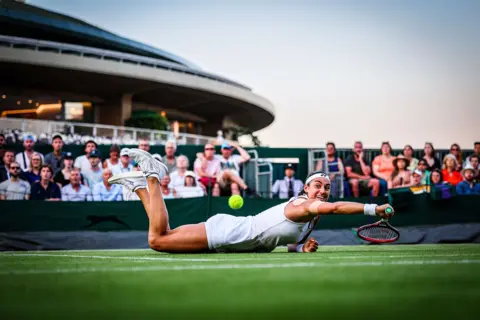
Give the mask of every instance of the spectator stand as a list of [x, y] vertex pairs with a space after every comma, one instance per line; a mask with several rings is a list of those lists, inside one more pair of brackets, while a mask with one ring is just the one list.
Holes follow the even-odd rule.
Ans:
[[273, 181], [273, 168], [272, 163], [263, 159], [259, 158], [257, 150], [247, 150], [251, 157], [249, 161], [243, 164], [242, 173], [242, 177], [247, 185], [258, 194], [264, 198], [271, 197], [271, 193]]

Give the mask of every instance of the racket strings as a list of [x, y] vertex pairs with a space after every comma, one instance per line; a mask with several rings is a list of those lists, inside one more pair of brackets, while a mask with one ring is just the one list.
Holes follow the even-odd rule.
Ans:
[[398, 235], [398, 233], [391, 229], [386, 227], [378, 226], [373, 226], [359, 231], [359, 235], [369, 238], [383, 240], [395, 239]]

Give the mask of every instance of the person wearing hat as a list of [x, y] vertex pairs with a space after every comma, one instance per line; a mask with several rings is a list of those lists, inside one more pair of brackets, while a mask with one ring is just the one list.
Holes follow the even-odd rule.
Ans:
[[422, 183], [423, 173], [423, 172], [418, 169], [415, 169], [412, 173], [412, 179], [410, 190], [415, 194], [419, 194], [427, 192], [426, 185]]
[[52, 143], [53, 151], [45, 155], [45, 164], [49, 165], [53, 171], [54, 176], [60, 171], [64, 168], [64, 160], [65, 152], [61, 151], [64, 145], [63, 137], [59, 134], [55, 134], [52, 139]]
[[[221, 155], [214, 155], [220, 162], [220, 166], [221, 170], [218, 176], [217, 181], [221, 189], [229, 189], [234, 194], [240, 194], [240, 191], [243, 190], [248, 194], [252, 193], [244, 181], [240, 176], [240, 165], [250, 160], [250, 155], [242, 148], [238, 145], [234, 146], [228, 143], [229, 142], [224, 142], [221, 146]], [[240, 155], [231, 155], [236, 148]]]
[[100, 153], [95, 149], [88, 154], [88, 160], [90, 164], [90, 167], [89, 167], [84, 170], [82, 170], [82, 173], [90, 190], [94, 191], [93, 190], [95, 184], [100, 182], [103, 180], [102, 176], [103, 172], [100, 163], [101, 162], [100, 157]]
[[444, 182], [450, 183], [451, 185], [455, 186], [460, 182], [463, 180], [461, 173], [455, 169], [458, 167], [458, 163], [456, 158], [455, 156], [451, 154], [447, 154], [444, 158], [443, 160], [442, 173], [444, 180]]
[[130, 160], [128, 153], [128, 148], [122, 148], [120, 151], [120, 160], [118, 166], [114, 166], [112, 170], [113, 175], [125, 172], [129, 172], [133, 171], [134, 167]]
[[[63, 156], [63, 168], [55, 174], [53, 179], [56, 184], [61, 188], [69, 184], [70, 182], [70, 175], [72, 171], [73, 169], [74, 171], [74, 165], [73, 167], [74, 160], [73, 156], [71, 152], [65, 152]], [[86, 185], [82, 175], [80, 173], [80, 181], [82, 185]]]
[[295, 170], [295, 166], [291, 163], [285, 164], [285, 177], [280, 180], [276, 180], [272, 188], [272, 192], [273, 196], [277, 196], [281, 199], [290, 199], [298, 195], [301, 191], [303, 187], [303, 182], [299, 180], [294, 178]]
[[398, 155], [393, 161], [394, 171], [390, 177], [387, 181], [389, 189], [394, 188], [400, 188], [408, 186], [411, 184], [411, 172], [407, 169], [410, 164], [409, 159], [402, 155]]
[[85, 143], [85, 155], [80, 156], [76, 158], [74, 163], [74, 167], [80, 169], [81, 173], [82, 172], [87, 169], [90, 168], [90, 163], [88, 159], [88, 154], [94, 150], [98, 149], [97, 143], [92, 140], [90, 140]]
[[[29, 163], [32, 156], [35, 152], [33, 148], [34, 148], [35, 142], [36, 140], [34, 136], [30, 134], [26, 134], [23, 138], [23, 143], [24, 151], [17, 154], [15, 158], [15, 161], [19, 163], [21, 167], [22, 171], [27, 171], [31, 168], [30, 167]], [[42, 164], [44, 162], [44, 158], [43, 154], [37, 152], [40, 156], [42, 160]]]
[[183, 186], [179, 186], [175, 187], [176, 193], [178, 198], [183, 198], [204, 197], [205, 193], [204, 189], [200, 185], [202, 184], [197, 181], [197, 175], [192, 171], [186, 171], [184, 175], [184, 182]]
[[480, 195], [480, 184], [478, 183], [474, 180], [475, 176], [475, 169], [470, 165], [468, 165], [462, 170], [463, 180], [456, 185], [456, 193], [459, 195]]

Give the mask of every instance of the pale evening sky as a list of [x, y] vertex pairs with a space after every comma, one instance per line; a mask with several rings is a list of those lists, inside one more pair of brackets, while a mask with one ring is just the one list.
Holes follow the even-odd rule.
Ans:
[[452, 142], [458, 142], [462, 147], [471, 149], [474, 141], [480, 140], [480, 58], [480, 1], [365, 1], [358, 0], [346, 1], [232, 1], [90, 0], [76, 1], [54, 0], [32, 0], [28, 3], [77, 17], [119, 35], [169, 51], [193, 62], [206, 70], [245, 84], [272, 102], [276, 109], [276, 121], [258, 134], [264, 144], [274, 147], [308, 147], [323, 146], [326, 141], [335, 141], [338, 147], [350, 147], [354, 140], [362, 140], [367, 147], [379, 147], [382, 141], [389, 140], [395, 148], [410, 143], [414, 148], [423, 147], [424, 141], [431, 141], [439, 148], [448, 148]]

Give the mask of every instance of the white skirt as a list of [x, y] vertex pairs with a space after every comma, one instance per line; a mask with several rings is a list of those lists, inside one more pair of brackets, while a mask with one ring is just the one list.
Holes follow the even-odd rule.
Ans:
[[256, 238], [254, 225], [253, 224], [253, 216], [242, 217], [238, 217], [226, 214], [217, 214], [208, 219], [205, 223], [209, 249], [219, 252], [248, 252], [257, 251], [259, 244], [258, 240]]

